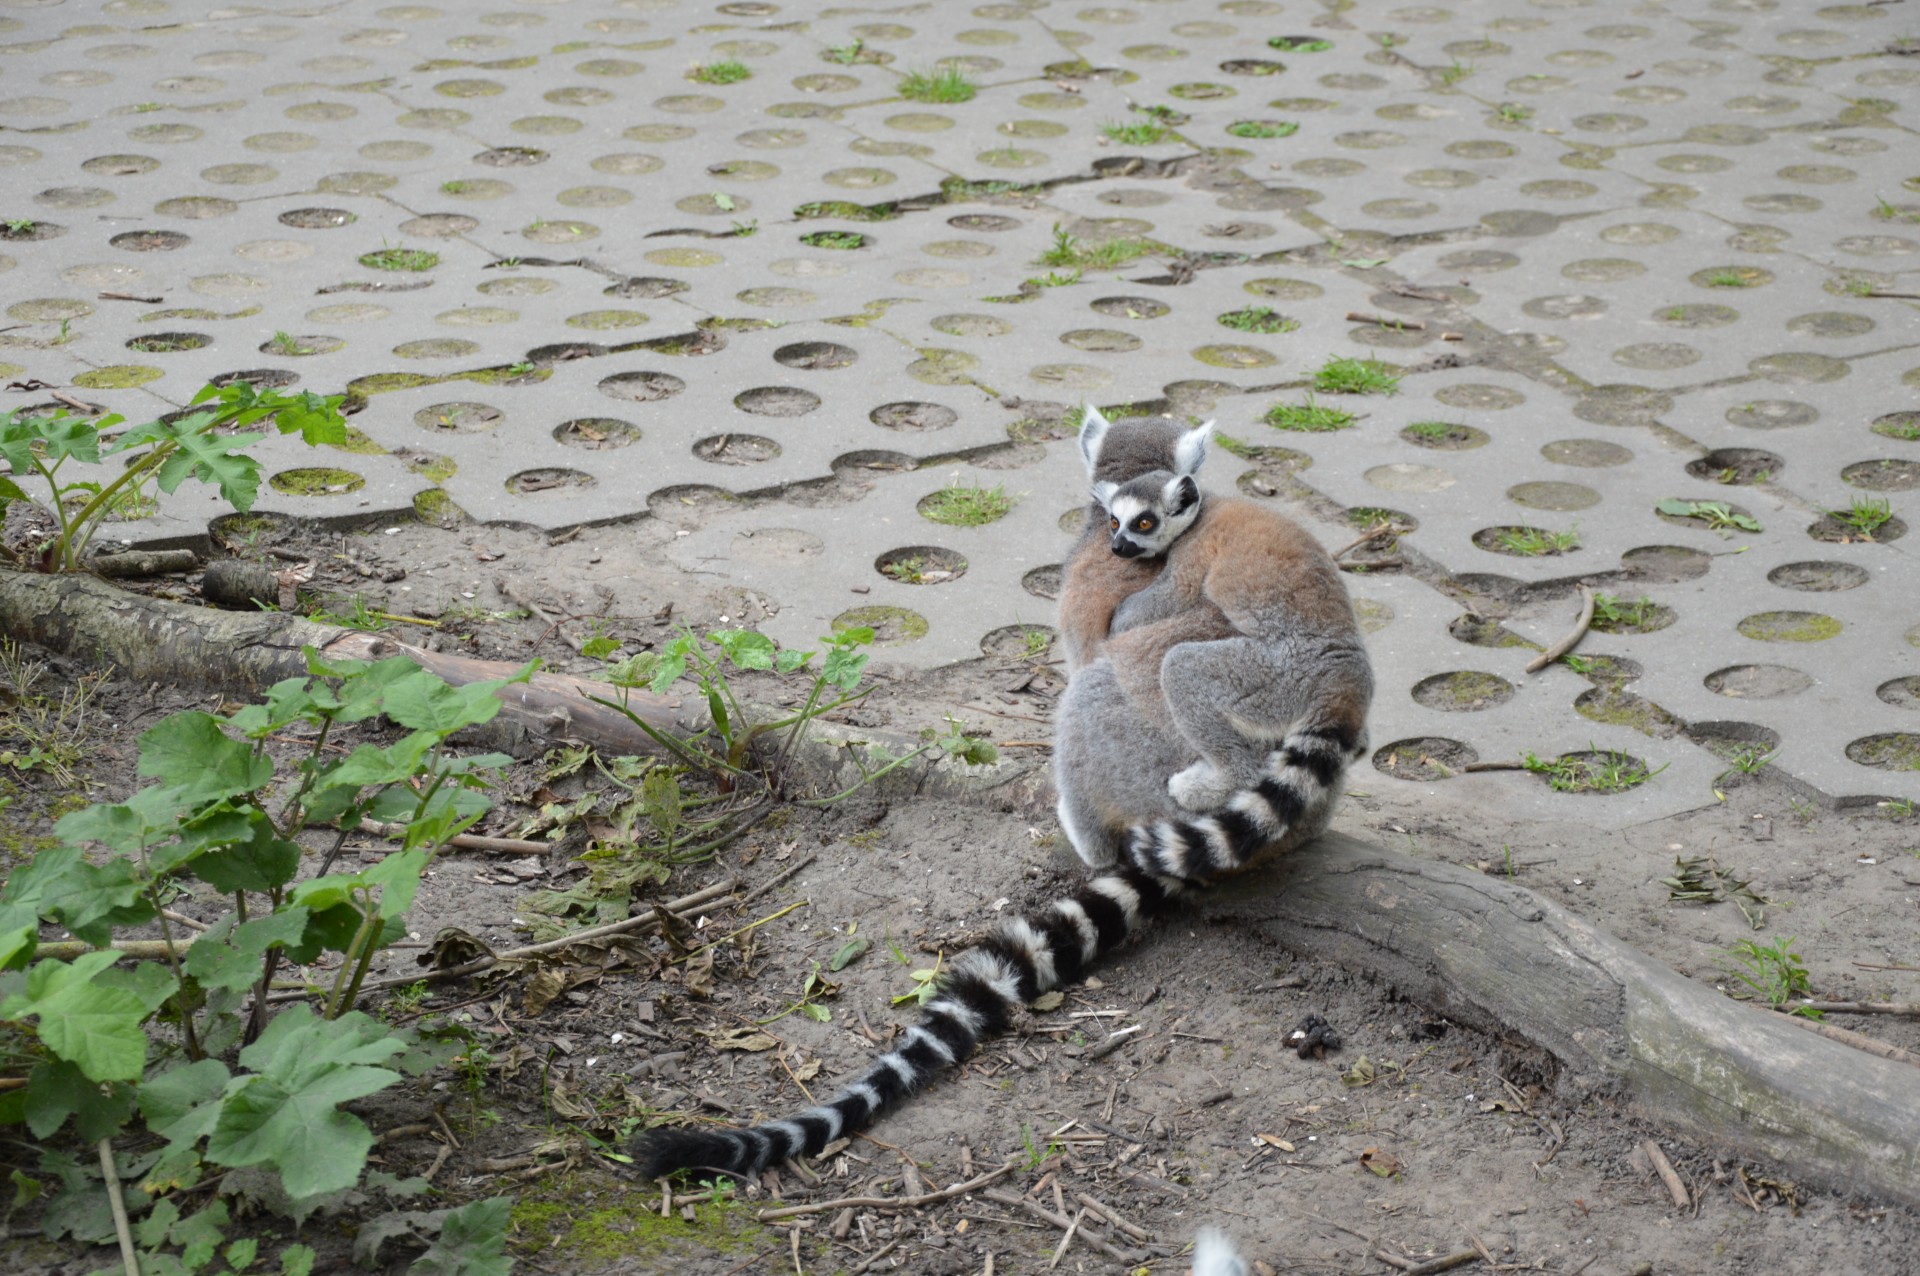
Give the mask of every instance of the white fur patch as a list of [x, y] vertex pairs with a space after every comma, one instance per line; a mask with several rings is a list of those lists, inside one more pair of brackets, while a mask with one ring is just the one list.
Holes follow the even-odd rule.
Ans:
[[1056, 901], [1054, 908], [1057, 913], [1071, 923], [1079, 933], [1081, 941], [1081, 959], [1083, 963], [1091, 962], [1099, 953], [1099, 941], [1097, 928], [1080, 904], [1072, 899]]
[[1114, 877], [1099, 877], [1090, 882], [1091, 889], [1109, 899], [1121, 909], [1129, 932], [1133, 929], [1138, 920], [1141, 901], [1138, 893], [1125, 880]]
[[961, 1001], [948, 997], [939, 997], [925, 1006], [925, 1013], [942, 1015], [956, 1022], [973, 1038], [978, 1039], [983, 1028], [983, 1021], [980, 1015]]
[[954, 1055], [950, 1047], [936, 1035], [918, 1024], [907, 1030], [906, 1039], [909, 1043], [918, 1041], [926, 1043], [946, 1064], [954, 1063]]
[[805, 1129], [793, 1120], [782, 1120], [769, 1123], [763, 1128], [770, 1133], [777, 1132], [785, 1141], [785, 1146], [782, 1150], [785, 1157], [796, 1157], [804, 1151], [806, 1138]]
[[826, 1141], [830, 1142], [839, 1136], [843, 1123], [842, 1114], [836, 1109], [825, 1106], [816, 1106], [805, 1111], [801, 1116], [820, 1119], [825, 1122], [828, 1128]]
[[1033, 964], [1037, 991], [1044, 992], [1057, 987], [1059, 982], [1054, 958], [1049, 941], [1024, 918], [1016, 918], [1007, 924], [1004, 933], [1023, 949]]
[[1113, 497], [1107, 508], [1110, 515], [1120, 521], [1123, 527], [1130, 524], [1135, 517], [1148, 511], [1149, 507], [1148, 503], [1132, 495], [1118, 495]]
[[876, 1064], [891, 1069], [908, 1087], [916, 1084], [920, 1076], [915, 1068], [896, 1051], [891, 1051], [876, 1060]]
[[869, 1114], [877, 1111], [881, 1105], [881, 1100], [879, 1092], [874, 1086], [866, 1082], [855, 1082], [847, 1087], [845, 1093], [849, 1095], [858, 1096], [866, 1106]]

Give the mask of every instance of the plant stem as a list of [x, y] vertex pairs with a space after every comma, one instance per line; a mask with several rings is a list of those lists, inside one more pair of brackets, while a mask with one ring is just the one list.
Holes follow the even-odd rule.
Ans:
[[877, 771], [864, 775], [860, 781], [840, 793], [825, 798], [799, 799], [799, 804], [810, 806], [827, 806], [844, 799], [896, 769], [932, 751], [935, 745], [927, 744], [889, 763]]
[[118, 1169], [115, 1163], [110, 1138], [101, 1138], [97, 1145], [104, 1187], [106, 1191], [124, 1266], [127, 1276], [141, 1276], [140, 1267], [122, 1191]]

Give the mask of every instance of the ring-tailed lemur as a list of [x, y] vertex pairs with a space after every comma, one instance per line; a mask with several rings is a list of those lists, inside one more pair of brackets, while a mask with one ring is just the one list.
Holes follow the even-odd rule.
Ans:
[[[1148, 873], [1201, 880], [1243, 868], [1260, 853], [1280, 853], [1319, 833], [1329, 819], [1346, 765], [1365, 753], [1372, 675], [1346, 590], [1330, 557], [1303, 528], [1264, 506], [1234, 498], [1201, 498], [1194, 476], [1205, 458], [1211, 423], [1186, 432], [1167, 422], [1111, 424], [1090, 410], [1080, 436], [1102, 522], [1089, 528], [1070, 561], [1062, 592], [1062, 622], [1073, 676], [1056, 712], [1055, 765], [1061, 823], [1082, 859], [1097, 869], [1122, 861]], [[1104, 619], [1112, 631], [1102, 644], [1088, 640]], [[1164, 561], [1164, 568], [1142, 575], [1141, 560]], [[1120, 586], [1145, 580], [1129, 594]]]
[[[1173, 705], [1187, 684], [1232, 654], [1224, 645], [1251, 639], [1266, 678], [1284, 658], [1271, 634], [1290, 632], [1273, 611], [1286, 605], [1275, 589], [1306, 588], [1308, 612], [1337, 611], [1346, 623], [1296, 623], [1292, 631], [1350, 637], [1354, 623], [1336, 572], [1313, 570], [1326, 554], [1293, 524], [1235, 511], [1246, 502], [1208, 502], [1203, 511], [1193, 478], [1205, 456], [1206, 433], [1160, 424], [1110, 425], [1090, 408], [1081, 443], [1101, 501], [1062, 581], [1062, 629], [1073, 674], [1057, 718], [1056, 772], [1069, 839], [1088, 863], [1113, 864], [1129, 823], [1145, 845], [1159, 845], [1174, 814], [1166, 779], [1221, 758], [1232, 776], [1246, 769], [1233, 752], [1187, 743], [1183, 719], [1217, 733], [1205, 716]], [[1123, 866], [1099, 874], [1073, 895], [1011, 922], [955, 960], [901, 1045], [877, 1058], [827, 1102], [782, 1120], [731, 1130], [655, 1129], [635, 1145], [636, 1167], [648, 1179], [686, 1168], [748, 1176], [787, 1158], [816, 1155], [833, 1140], [865, 1128], [880, 1111], [959, 1063], [1037, 996], [1073, 981], [1188, 889], [1192, 873]], [[1351, 661], [1345, 641], [1333, 641], [1324, 652], [1303, 648], [1292, 655], [1301, 663]], [[1122, 806], [1108, 806], [1113, 820], [1075, 825], [1102, 800], [1136, 803], [1131, 822]], [[1362, 717], [1371, 679], [1355, 638], [1350, 647], [1358, 656], [1357, 711]], [[1296, 731], [1281, 731], [1258, 752], [1287, 760]], [[1171, 532], [1156, 512], [1141, 526], [1156, 491], [1174, 510]], [[1249, 571], [1206, 560], [1224, 551], [1250, 555]], [[1231, 705], [1215, 689], [1205, 695], [1215, 718], [1232, 717]], [[1185, 535], [1204, 530], [1202, 555], [1184, 556]], [[1316, 832], [1333, 795], [1331, 779], [1313, 811]], [[1281, 679], [1289, 686], [1314, 684], [1311, 669]], [[1122, 509], [1128, 516], [1125, 532], [1101, 530]], [[1346, 747], [1364, 734], [1355, 720]], [[1338, 597], [1337, 608], [1323, 595], [1329, 583]], [[1133, 495], [1143, 502], [1138, 511], [1120, 500]], [[1236, 627], [1241, 616], [1257, 627], [1250, 633]], [[1154, 544], [1150, 554], [1118, 548]], [[1277, 583], [1262, 574], [1284, 568]]]

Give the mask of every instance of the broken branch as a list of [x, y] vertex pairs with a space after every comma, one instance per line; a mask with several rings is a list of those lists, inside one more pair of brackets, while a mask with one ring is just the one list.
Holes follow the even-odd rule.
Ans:
[[1546, 649], [1525, 667], [1527, 673], [1537, 673], [1572, 650], [1589, 630], [1595, 610], [1596, 596], [1591, 588], [1583, 584], [1578, 587], [1583, 601], [1580, 614], [1572, 630], [1565, 636]]

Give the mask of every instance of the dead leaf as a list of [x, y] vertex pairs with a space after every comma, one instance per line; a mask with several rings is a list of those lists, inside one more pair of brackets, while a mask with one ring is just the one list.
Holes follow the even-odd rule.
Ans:
[[1342, 1080], [1345, 1084], [1356, 1087], [1368, 1085], [1377, 1079], [1376, 1067], [1368, 1057], [1363, 1054], [1342, 1076]]
[[1390, 1178], [1400, 1173], [1402, 1169], [1401, 1162], [1392, 1154], [1377, 1147], [1370, 1147], [1363, 1150], [1360, 1156], [1360, 1165], [1381, 1178]]
[[807, 1061], [793, 1071], [793, 1077], [797, 1082], [804, 1083], [810, 1081], [820, 1073], [822, 1065], [818, 1057]]
[[524, 995], [523, 1012], [531, 1017], [537, 1017], [567, 988], [566, 976], [557, 969], [543, 968], [536, 971], [528, 981]]
[[1044, 994], [1038, 997], [1030, 1004], [1032, 1009], [1039, 1011], [1051, 1011], [1059, 1009], [1064, 1004], [1064, 994], [1056, 990]]
[[1296, 1145], [1275, 1135], [1266, 1133], [1257, 1133], [1255, 1138], [1273, 1148], [1290, 1153], [1296, 1151]]
[[495, 955], [490, 947], [473, 934], [458, 927], [449, 926], [442, 928], [436, 933], [427, 950], [417, 959], [419, 963], [437, 970], [461, 965], [476, 959]]
[[717, 1049], [757, 1052], [773, 1049], [780, 1044], [774, 1036], [753, 1028], [735, 1028], [705, 1034]]
[[710, 999], [714, 994], [713, 973], [714, 951], [710, 948], [701, 951], [688, 958], [682, 967], [684, 984], [690, 994]]

